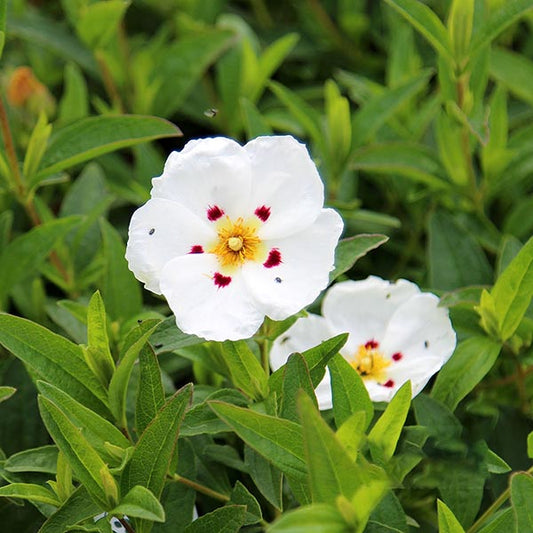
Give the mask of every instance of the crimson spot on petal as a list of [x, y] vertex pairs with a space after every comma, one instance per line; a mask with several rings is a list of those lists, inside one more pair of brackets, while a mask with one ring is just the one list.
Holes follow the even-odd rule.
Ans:
[[191, 248], [189, 253], [192, 254], [199, 254], [204, 253], [203, 247], [200, 245], [193, 245]]
[[403, 358], [403, 354], [401, 352], [397, 352], [392, 355], [392, 359], [397, 362]]
[[232, 278], [228, 276], [225, 276], [218, 272], [217, 271], [214, 275], [213, 279], [215, 284], [216, 285], [220, 288], [222, 288], [228, 286], [232, 280]]
[[262, 206], [257, 208], [254, 213], [258, 218], [264, 222], [266, 222], [268, 219], [271, 213], [270, 207], [264, 205]]
[[271, 268], [277, 266], [282, 262], [281, 255], [281, 254], [279, 250], [275, 248], [271, 249], [268, 255], [267, 259], [263, 264], [263, 266], [267, 268]]
[[213, 206], [209, 206], [207, 212], [207, 217], [209, 221], [215, 221], [222, 217], [224, 214], [224, 212], [219, 206], [215, 205]]
[[374, 350], [378, 348], [379, 347], [379, 343], [376, 341], [372, 339], [365, 343], [365, 348], [369, 350]]
[[389, 388], [395, 387], [394, 386], [394, 381], [389, 379], [389, 380], [384, 383], [383, 386]]

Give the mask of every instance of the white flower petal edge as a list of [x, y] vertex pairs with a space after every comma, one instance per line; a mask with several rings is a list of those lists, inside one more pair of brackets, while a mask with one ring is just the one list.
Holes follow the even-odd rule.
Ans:
[[[273, 343], [270, 354], [270, 362], [272, 370], [276, 370], [285, 364], [290, 354], [307, 350], [334, 336], [331, 332], [326, 321], [323, 317], [312, 314], [307, 315], [309, 316], [297, 320], [294, 325], [277, 339]], [[324, 377], [315, 389], [315, 392], [319, 406], [321, 410], [332, 408], [331, 390], [329, 370], [327, 368]]]
[[243, 265], [242, 273], [248, 289], [256, 301], [258, 306], [266, 315], [275, 320], [282, 320], [297, 312], [314, 301], [329, 282], [329, 273], [334, 267], [334, 258], [335, 248], [343, 228], [342, 218], [333, 209], [323, 209], [314, 223], [303, 231], [283, 239], [273, 239], [265, 242], [268, 249], [278, 250], [280, 255], [280, 263], [270, 268], [265, 268], [264, 264], [249, 262]]
[[185, 255], [191, 252], [191, 243], [206, 242], [216, 239], [216, 231], [188, 209], [174, 202], [164, 199], [156, 198], [150, 200], [133, 214], [129, 228], [129, 237], [126, 249], [126, 257], [129, 267], [140, 281], [144, 283], [146, 288], [154, 293], [161, 294], [160, 281], [161, 270], [167, 262], [179, 255]]
[[247, 143], [244, 148], [250, 159], [252, 170], [252, 204], [265, 205], [270, 209], [271, 215], [259, 232], [262, 239], [270, 239], [295, 233], [312, 224], [319, 214], [323, 205], [324, 187], [317, 170], [304, 144], [289, 136], [261, 136]]
[[[398, 389], [407, 381], [411, 380], [413, 397], [420, 392], [430, 379], [452, 355], [456, 344], [456, 337], [446, 309], [438, 307], [439, 299], [431, 293], [421, 293], [415, 284], [402, 280], [392, 284], [379, 278], [372, 276], [365, 280], [340, 282], [330, 289], [324, 299], [322, 309], [325, 321], [320, 323], [320, 337], [327, 332], [327, 338], [343, 332], [349, 332], [349, 339], [341, 353], [362, 376], [372, 401], [390, 401]], [[277, 364], [289, 355], [287, 348], [294, 352], [308, 349], [310, 340], [316, 341], [317, 318], [311, 321], [307, 317], [299, 320], [281, 338], [275, 341], [273, 351]], [[331, 387], [320, 390], [319, 406], [331, 405]], [[284, 345], [281, 341], [285, 336], [290, 340]]]
[[161, 289], [166, 298], [180, 328], [183, 332], [196, 335], [211, 340], [219, 341], [228, 340], [237, 340], [251, 337], [257, 330], [263, 321], [264, 315], [257, 307], [245, 287], [241, 276], [234, 276], [227, 286], [220, 287], [214, 283], [213, 278], [218, 271], [218, 263], [214, 254], [194, 254], [176, 258], [166, 264], [161, 273]]

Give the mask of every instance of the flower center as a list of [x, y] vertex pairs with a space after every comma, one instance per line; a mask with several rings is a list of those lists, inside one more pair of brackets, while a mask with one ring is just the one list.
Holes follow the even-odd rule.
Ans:
[[248, 260], [261, 261], [266, 255], [266, 250], [261, 240], [257, 235], [259, 224], [252, 219], [246, 220], [240, 217], [234, 221], [227, 216], [219, 220], [217, 227], [218, 238], [216, 242], [209, 252], [216, 254], [221, 267], [230, 270], [239, 266]]
[[360, 345], [353, 359], [350, 363], [353, 368], [360, 374], [363, 379], [371, 379], [376, 381], [379, 383], [386, 381], [386, 374], [385, 370], [389, 367], [391, 363], [379, 350], [379, 345], [376, 341], [372, 340]]

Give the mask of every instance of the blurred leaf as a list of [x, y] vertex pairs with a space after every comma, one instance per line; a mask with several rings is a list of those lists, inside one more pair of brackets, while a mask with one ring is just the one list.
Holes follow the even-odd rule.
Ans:
[[39, 405], [42, 418], [50, 434], [60, 450], [66, 457], [76, 477], [87, 489], [93, 499], [106, 509], [118, 498], [118, 488], [106, 465], [97, 453], [65, 413], [52, 402], [40, 395]]
[[137, 432], [141, 434], [155, 417], [165, 402], [165, 396], [163, 386], [161, 379], [161, 373], [157, 358], [153, 350], [149, 344], [145, 344], [139, 353], [139, 366], [140, 370], [139, 383], [135, 413], [136, 427]]
[[442, 501], [438, 500], [438, 515], [439, 533], [464, 533], [464, 530], [457, 519], [452, 512]]
[[30, 501], [43, 503], [59, 507], [60, 503], [55, 494], [50, 490], [40, 485], [25, 483], [13, 483], [11, 484], [0, 487], [0, 497], [14, 498], [18, 498]]
[[376, 234], [360, 234], [355, 236], [340, 240], [335, 251], [335, 268], [330, 274], [330, 283], [344, 273], [351, 269], [358, 260], [363, 257], [369, 252], [377, 248], [389, 240], [388, 236]]
[[95, 116], [83, 118], [62, 128], [54, 133], [43, 157], [37, 178], [41, 179], [77, 164], [94, 158], [103, 154], [142, 142], [146, 142], [162, 138], [181, 136], [180, 130], [173, 124], [166, 120], [155, 117], [136, 115], [118, 115], [116, 116]]
[[352, 143], [352, 130], [350, 108], [349, 102], [347, 98], [342, 96], [336, 84], [333, 80], [327, 80], [324, 87], [325, 97], [325, 107], [327, 124], [326, 137], [328, 145], [327, 155], [329, 159], [330, 173], [330, 179], [338, 179], [345, 167], [345, 163], [351, 149]]
[[499, 174], [506, 166], [510, 158], [507, 148], [508, 124], [507, 101], [507, 93], [502, 84], [498, 84], [491, 96], [490, 102], [489, 129], [489, 139], [485, 146], [482, 147], [482, 161], [484, 172], [489, 178], [497, 178]]
[[378, 505], [371, 515], [367, 528], [365, 529], [365, 533], [384, 533], [388, 531], [396, 533], [408, 533], [412, 530], [407, 524], [407, 517], [400, 502], [393, 491], [389, 491]]
[[45, 151], [48, 140], [52, 132], [52, 125], [48, 123], [45, 113], [41, 113], [37, 122], [31, 134], [29, 142], [27, 147], [23, 165], [23, 174], [30, 188], [34, 185], [34, 176], [38, 168]]
[[7, 6], [7, 2], [3, 2], [0, 6], [0, 56], [1, 58], [5, 42], [5, 32], [6, 22]]
[[496, 282], [491, 292], [498, 320], [499, 332], [500, 339], [504, 342], [514, 334], [526, 312], [533, 296], [533, 236], [528, 241], [499, 277]]
[[469, 52], [470, 56], [474, 55], [484, 46], [490, 43], [496, 37], [508, 27], [533, 8], [533, 6], [530, 0], [508, 0], [500, 4], [498, 8], [493, 11], [477, 33], [473, 36], [471, 46]]
[[103, 245], [106, 268], [102, 288], [102, 294], [108, 314], [112, 320], [125, 320], [141, 312], [142, 304], [142, 296], [140, 286], [129, 269], [125, 257], [125, 247], [117, 230], [106, 219], [100, 219], [100, 225], [103, 241]]
[[13, 387], [7, 386], [0, 386], [0, 402], [2, 402], [8, 399], [15, 393], [17, 389]]
[[242, 119], [243, 121], [248, 140], [263, 135], [272, 135], [272, 130], [255, 105], [248, 99], [242, 96], [239, 101], [241, 111], [243, 115]]
[[311, 399], [316, 408], [318, 406], [308, 368], [305, 360], [298, 352], [290, 355], [284, 367], [284, 371], [283, 384], [280, 398], [281, 404], [279, 412], [281, 417], [298, 423], [300, 419], [297, 409], [297, 398], [300, 390], [303, 390]]
[[86, 117], [89, 113], [88, 91], [87, 84], [80, 69], [76, 63], [70, 62], [66, 64], [64, 72], [64, 90], [59, 105], [58, 120], [63, 124], [67, 124]]
[[157, 522], [165, 522], [165, 513], [161, 504], [151, 491], [144, 487], [137, 485], [132, 488], [121, 500], [120, 502], [109, 514], [127, 515], [129, 517], [134, 517]]
[[444, 404], [453, 412], [458, 404], [484, 377], [494, 364], [501, 350], [501, 345], [489, 338], [473, 336], [459, 343], [454, 353], [438, 374], [432, 390], [431, 396]]
[[501, 84], [509, 89], [513, 94], [533, 106], [533, 96], [528, 89], [528, 84], [533, 82], [533, 62], [523, 55], [502, 48], [494, 47], [491, 53], [491, 61], [490, 65], [491, 75], [498, 80]]
[[463, 59], [468, 53], [473, 28], [474, 8], [475, 0], [453, 0], [450, 8], [448, 22], [448, 30], [451, 46], [456, 61], [459, 65]]
[[250, 476], [261, 493], [276, 509], [282, 510], [282, 475], [280, 471], [261, 455], [248, 445], [245, 445], [244, 452], [244, 459]]
[[430, 435], [436, 439], [436, 446], [445, 444], [449, 441], [457, 440], [460, 436], [462, 432], [462, 427], [459, 421], [445, 405], [433, 398], [425, 394], [418, 394], [413, 402], [416, 419], [418, 424], [427, 428]]
[[2, 282], [0, 286], [0, 306], [11, 288], [19, 282], [33, 274], [46, 259], [57, 242], [81, 221], [79, 217], [68, 217], [62, 219], [54, 220], [41, 225], [16, 238], [5, 247], [0, 255], [0, 278]]
[[516, 531], [520, 531], [520, 533], [529, 533], [533, 532], [533, 508], [531, 504], [533, 500], [533, 477], [527, 473], [515, 473], [511, 478], [511, 501], [516, 520]]
[[103, 416], [107, 416], [109, 412], [107, 405], [106, 393], [102, 386], [83, 360], [80, 348], [63, 337], [51, 332], [45, 328], [22, 318], [0, 313], [0, 343], [31, 369], [34, 376], [57, 386], [83, 404]]
[[393, 455], [409, 410], [411, 399], [411, 383], [408, 381], [398, 390], [388, 405], [383, 413], [372, 428], [368, 436], [368, 440], [373, 458], [378, 463], [385, 463], [389, 461]]
[[108, 464], [117, 464], [117, 457], [108, 450], [106, 444], [110, 444], [124, 450], [132, 445], [118, 428], [108, 421], [89, 409], [79, 403], [60, 389], [46, 382], [40, 381], [37, 384], [40, 394], [53, 403], [64, 412], [69, 414], [70, 419], [77, 427], [81, 428], [80, 431], [83, 436]]
[[7, 458], [3, 466], [8, 472], [39, 472], [55, 474], [57, 469], [58, 448], [54, 445], [48, 445], [32, 449], [27, 449], [14, 454]]
[[202, 516], [193, 522], [185, 529], [185, 533], [212, 533], [216, 531], [220, 533], [237, 533], [244, 524], [245, 519], [246, 507], [241, 505], [229, 505], [217, 509]]
[[212, 401], [208, 403], [213, 411], [233, 429], [241, 439], [271, 462], [275, 466], [293, 478], [305, 482], [307, 475], [301, 430], [299, 425], [288, 420], [276, 418], [268, 415], [262, 414], [243, 408], [217, 401]]
[[447, 190], [451, 188], [450, 183], [443, 178], [444, 171], [433, 151], [423, 145], [410, 142], [390, 142], [381, 144], [373, 144], [356, 151], [352, 157], [352, 168], [366, 172], [405, 177], [415, 182], [421, 183], [438, 190]]
[[160, 498], [176, 447], [180, 427], [186, 408], [191, 400], [192, 386], [187, 385], [175, 393], [165, 404], [152, 422], [145, 430], [137, 443], [131, 458], [124, 471], [121, 478], [121, 488], [125, 493], [136, 485], [140, 485], [150, 490], [156, 498]]
[[451, 290], [470, 285], [479, 285], [491, 283], [492, 273], [489, 263], [480, 246], [471, 233], [458, 224], [451, 215], [443, 211], [437, 211], [430, 216], [429, 223], [429, 243], [428, 250], [430, 286], [436, 289]]
[[90, 48], [95, 49], [106, 46], [113, 36], [116, 35], [117, 28], [130, 4], [129, 0], [106, 0], [83, 5], [79, 11], [76, 20], [76, 28], [79, 36]]
[[151, 338], [153, 346], [156, 350], [156, 353], [173, 352], [182, 348], [205, 343], [205, 339], [200, 338], [196, 336], [183, 333], [177, 328], [175, 317], [171, 316], [162, 321], [154, 332]]
[[365, 425], [365, 429], [369, 426], [372, 420], [374, 412], [374, 408], [365, 385], [357, 371], [338, 353], [329, 361], [328, 366], [330, 371], [333, 402], [333, 411], [337, 428], [340, 428], [349, 417], [358, 411], [364, 411], [366, 420]]
[[281, 517], [268, 527], [267, 532], [270, 533], [349, 533], [351, 529], [335, 506], [327, 504], [314, 504], [307, 506], [301, 507], [283, 514]]
[[448, 113], [443, 108], [436, 120], [435, 132], [440, 158], [446, 169], [450, 180], [459, 187], [463, 187], [467, 186], [469, 178], [469, 172], [463, 151], [462, 138], [463, 133], [461, 125]]

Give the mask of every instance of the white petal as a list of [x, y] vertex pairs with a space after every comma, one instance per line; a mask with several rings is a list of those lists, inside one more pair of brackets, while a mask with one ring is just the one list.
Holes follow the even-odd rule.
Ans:
[[[270, 361], [272, 370], [276, 370], [285, 364], [290, 354], [296, 352], [302, 352], [318, 345], [322, 342], [332, 337], [334, 334], [330, 331], [324, 318], [310, 313], [308, 316], [299, 319], [283, 334], [274, 341], [270, 353]], [[326, 368], [325, 376], [315, 389], [317, 400], [321, 410], [332, 408], [332, 399], [329, 370]]]
[[398, 363], [393, 363], [387, 370], [387, 377], [394, 382], [393, 390], [395, 391], [408, 380], [411, 380], [412, 392], [413, 397], [417, 395], [424, 387], [432, 376], [439, 371], [443, 364], [442, 360], [439, 356], [429, 355], [422, 359], [405, 359]]
[[130, 222], [128, 241], [126, 251], [126, 257], [130, 269], [141, 282], [145, 283], [146, 288], [157, 294], [161, 293], [159, 282], [161, 270], [166, 263], [175, 257], [188, 254], [194, 244], [204, 246], [215, 238], [216, 234], [213, 227], [199, 218], [193, 213], [179, 204], [171, 201], [160, 199], [152, 199], [135, 211]]
[[166, 161], [163, 174], [159, 177], [153, 179], [152, 197], [169, 199], [180, 203], [206, 220], [208, 219], [208, 210], [213, 207], [217, 207], [232, 219], [253, 214], [253, 209], [250, 213], [251, 171], [249, 158], [243, 147], [231, 139], [217, 137], [189, 141], [181, 152], [172, 152]]
[[319, 294], [329, 284], [329, 274], [334, 264], [334, 250], [343, 227], [342, 218], [332, 209], [323, 209], [313, 225], [299, 233], [283, 239], [264, 242], [268, 249], [277, 248], [281, 255], [281, 264], [268, 269], [263, 263], [250, 262], [243, 264], [242, 271], [247, 287], [257, 301], [264, 313], [274, 320], [282, 320], [297, 312], [314, 301]]
[[322, 314], [330, 323], [334, 331], [350, 333], [350, 337], [345, 348], [354, 351], [361, 345], [370, 340], [382, 341], [388, 321], [400, 304], [419, 292], [418, 287], [414, 284], [402, 279], [393, 284], [380, 278], [372, 276], [362, 281], [346, 281], [337, 283], [330, 288], [324, 299], [322, 306]]
[[454, 351], [456, 343], [456, 336], [449, 318], [447, 309], [438, 306], [439, 300], [435, 295], [428, 293], [422, 293], [415, 295], [398, 307], [389, 322], [381, 347], [384, 352], [390, 355], [396, 352], [401, 352], [405, 360], [415, 359], [420, 361], [427, 357], [434, 356], [439, 358], [443, 363], [447, 361]]
[[300, 143], [291, 136], [265, 136], [254, 139], [243, 147], [249, 155], [252, 167], [252, 203], [258, 208], [264, 206], [270, 209], [270, 216], [261, 229], [260, 236], [265, 239], [286, 236], [299, 231], [312, 223], [319, 214], [324, 202], [324, 187], [317, 170], [304, 144]]
[[206, 339], [219, 341], [228, 340], [237, 340], [251, 337], [261, 325], [264, 315], [257, 308], [238, 272], [231, 277], [231, 282], [222, 288], [216, 285], [213, 277], [218, 270], [218, 263], [214, 254], [194, 254], [177, 258], [166, 264], [161, 273], [161, 290], [176, 317], [177, 326], [186, 333], [193, 334]]

